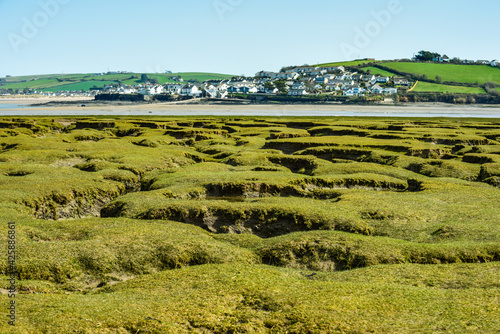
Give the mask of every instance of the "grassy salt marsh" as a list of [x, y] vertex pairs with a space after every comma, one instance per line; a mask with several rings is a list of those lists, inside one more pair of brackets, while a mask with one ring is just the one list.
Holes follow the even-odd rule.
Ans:
[[[198, 117], [32, 118], [0, 118], [0, 216], [3, 220], [0, 243], [7, 245], [7, 222], [16, 222], [18, 286], [16, 327], [11, 329], [6, 320], [0, 323], [1, 333], [462, 333], [497, 333], [500, 326], [500, 124], [499, 120], [441, 119]], [[0, 304], [8, 305], [7, 261], [1, 261]]]

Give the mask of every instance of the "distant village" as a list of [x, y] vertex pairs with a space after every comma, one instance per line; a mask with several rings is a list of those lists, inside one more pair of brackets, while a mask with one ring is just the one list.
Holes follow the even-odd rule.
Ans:
[[[179, 76], [167, 71], [171, 76], [168, 83], [158, 85], [157, 80], [149, 80], [145, 74], [135, 85], [125, 85], [113, 84], [83, 92], [77, 91], [42, 92], [43, 91], [18, 92], [22, 94], [33, 94], [51, 96], [95, 96], [99, 94], [141, 94], [145, 96], [166, 95], [197, 98], [206, 97], [206, 98], [225, 99], [233, 97], [237, 94], [287, 95], [291, 96], [324, 95], [362, 96], [371, 95], [396, 95], [400, 89], [409, 90], [413, 83], [407, 78], [394, 76], [390, 77], [365, 73], [360, 73], [349, 70], [342, 66], [321, 67], [315, 66], [296, 66], [284, 68], [279, 72], [263, 71], [256, 73], [254, 77], [235, 77], [224, 80], [208, 80], [204, 82], [186, 82]], [[483, 60], [459, 60], [464, 64], [485, 64], [493, 66], [500, 66], [500, 62]], [[433, 62], [457, 62], [457, 59], [450, 60], [446, 55], [433, 58]], [[95, 76], [129, 72], [94, 73]], [[365, 58], [366, 62], [375, 61], [370, 58]], [[408, 61], [416, 61], [416, 58]]]
[[343, 66], [326, 67], [302, 66], [285, 69], [280, 72], [260, 71], [253, 78], [241, 77], [223, 80], [209, 80], [202, 83], [185, 82], [182, 78], [175, 76], [170, 77], [171, 82], [162, 85], [151, 82], [142, 82], [135, 85], [108, 85], [101, 89], [97, 89], [86, 92], [51, 92], [33, 91], [32, 94], [55, 96], [59, 95], [74, 96], [82, 95], [91, 96], [99, 94], [141, 94], [147, 96], [165, 94], [198, 98], [202, 97], [224, 99], [229, 98], [235, 94], [263, 94], [267, 95], [286, 94], [290, 96], [297, 96], [326, 94], [350, 96], [361, 96], [371, 94], [396, 94], [399, 87], [407, 87], [411, 84], [406, 78], [378, 76], [371, 74], [361, 74], [346, 70]]

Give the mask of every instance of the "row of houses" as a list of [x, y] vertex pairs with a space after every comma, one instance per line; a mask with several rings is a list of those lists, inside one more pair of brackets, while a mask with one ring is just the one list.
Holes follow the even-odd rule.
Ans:
[[187, 84], [175, 82], [163, 85], [145, 84], [140, 84], [133, 86], [111, 87], [105, 87], [104, 92], [124, 94], [130, 94], [139, 93], [145, 95], [153, 95], [166, 94], [197, 97], [226, 98], [231, 94], [241, 93], [246, 94], [277, 94], [280, 90], [273, 84], [278, 80], [284, 81], [284, 85], [281, 89], [286, 91], [288, 95], [295, 96], [322, 93], [329, 93], [349, 95], [370, 94], [396, 94], [399, 89], [392, 87], [383, 87], [389, 84], [396, 86], [409, 86], [410, 82], [404, 78], [393, 78], [379, 75], [351, 73], [342, 67], [332, 67], [321, 70], [317, 67], [300, 67], [288, 69], [284, 72], [274, 72], [262, 71], [257, 73], [254, 78], [243, 78], [228, 80], [213, 80], [205, 81], [203, 85]]
[[[497, 67], [500, 66], [500, 62], [497, 60], [478, 60], [462, 59], [456, 58], [460, 64], [470, 64], [485, 65], [489, 65], [493, 67]], [[434, 62], [447, 63], [452, 62], [452, 58], [451, 60], [447, 55], [442, 55], [444, 56], [439, 56], [434, 58], [433, 60]], [[415, 57], [412, 60], [416, 61]]]
[[337, 67], [298, 67], [286, 69], [285, 71], [279, 72], [261, 71], [255, 74], [255, 78], [267, 78], [273, 80], [296, 80], [302, 77], [320, 76], [328, 73], [337, 72], [343, 72], [346, 70], [342, 65]]
[[[378, 83], [368, 84], [363, 86], [354, 82], [349, 83], [344, 83], [342, 86], [338, 85], [328, 85], [325, 87], [325, 91], [336, 91], [340, 92], [345, 96], [359, 96], [369, 94], [397, 94], [399, 88], [391, 87], [383, 87]], [[302, 82], [295, 82], [290, 88], [287, 95], [294, 96], [300, 96], [309, 94], [306, 88], [306, 85]]]

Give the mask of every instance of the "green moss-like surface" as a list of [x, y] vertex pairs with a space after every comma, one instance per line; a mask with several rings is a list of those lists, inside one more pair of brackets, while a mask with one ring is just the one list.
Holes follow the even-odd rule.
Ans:
[[[39, 118], [0, 118], [0, 215], [4, 222], [16, 222], [18, 296], [17, 333], [59, 332], [104, 333], [388, 333], [467, 332], [494, 333], [500, 326], [498, 299], [500, 295], [500, 190], [500, 123], [495, 120], [444, 119], [191, 117], [111, 118]], [[2, 291], [7, 291], [7, 262], [0, 263]], [[7, 224], [0, 228], [0, 244], [8, 245]], [[12, 330], [5, 321], [0, 324], [0, 332]], [[2, 294], [0, 302], [7, 306], [8, 295]]]

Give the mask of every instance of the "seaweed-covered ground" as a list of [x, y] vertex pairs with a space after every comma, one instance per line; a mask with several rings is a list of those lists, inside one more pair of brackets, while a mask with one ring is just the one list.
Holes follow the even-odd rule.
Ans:
[[8, 222], [16, 222], [17, 269], [16, 328], [7, 325], [8, 302], [7, 260], [1, 261], [1, 332], [30, 333], [437, 333], [499, 333], [500, 317], [500, 120], [440, 119], [195, 117], [103, 118], [19, 118], [0, 118], [0, 243], [8, 249]]

